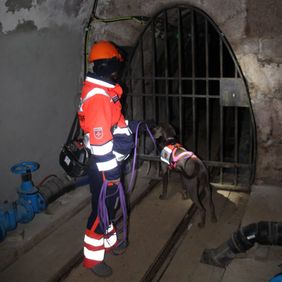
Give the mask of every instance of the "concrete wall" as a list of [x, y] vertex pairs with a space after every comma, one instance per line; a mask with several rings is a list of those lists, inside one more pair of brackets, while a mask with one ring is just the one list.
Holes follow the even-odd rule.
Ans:
[[[12, 175], [9, 170], [13, 164], [23, 161], [38, 161], [42, 167], [34, 175], [35, 182], [52, 173], [58, 174], [63, 172], [58, 164], [58, 154], [70, 127], [76, 105], [82, 77], [83, 47], [84, 26], [88, 20], [94, 1], [66, 0], [62, 1], [50, 0], [2, 0], [0, 4], [0, 52], [1, 56], [0, 73], [0, 91], [2, 99], [0, 105], [1, 152], [0, 175], [1, 184], [0, 191], [0, 200], [14, 199], [16, 186], [21, 182], [19, 176]], [[282, 3], [278, 0], [188, 0], [177, 3], [193, 5], [203, 10], [214, 20], [231, 44], [247, 80], [256, 121], [258, 147], [256, 182], [282, 183], [282, 164], [281, 160], [282, 150], [282, 97], [281, 90], [282, 70], [281, 66], [282, 58], [281, 48], [282, 36]], [[99, 0], [97, 4], [97, 15], [102, 18], [116, 19], [110, 23], [93, 21], [91, 41], [101, 39], [109, 39], [123, 46], [133, 46], [145, 26], [133, 20], [118, 21], [117, 17], [137, 15], [150, 16], [167, 6], [173, 6], [176, 2], [172, 0], [149, 0], [145, 1]]]
[[[192, 0], [188, 1], [178, 1], [177, 3], [196, 6], [207, 13], [225, 35], [231, 45], [241, 67], [247, 82], [257, 127], [257, 161], [256, 182], [282, 183], [282, 109], [282, 51], [281, 47], [282, 39], [282, 2], [278, 0], [232, 0], [228, 1], [222, 0]], [[121, 16], [129, 16], [134, 15], [151, 16], [165, 7], [174, 6], [177, 2], [170, 0], [154, 0], [127, 2], [119, 0], [111, 0], [106, 6], [103, 1], [98, 1], [97, 14], [100, 18], [111, 19]], [[122, 45], [132, 45], [137, 39], [144, 26], [132, 20], [108, 23], [94, 22], [93, 29], [94, 39], [108, 38]]]
[[40, 165], [40, 170], [34, 173], [34, 182], [38, 183], [46, 176], [50, 174], [62, 174], [63, 172], [58, 163], [58, 155], [62, 145], [66, 139], [74, 116], [78, 96], [80, 89], [84, 41], [84, 26], [87, 21], [93, 5], [93, 1], [58, 1], [54, 0], [36, 1], [29, 0], [21, 1], [0, 1], [0, 90], [1, 99], [0, 108], [0, 126], [1, 134], [0, 143], [1, 151], [0, 174], [0, 201], [8, 199], [13, 201], [16, 197], [16, 188], [20, 183], [20, 176], [10, 173], [10, 166], [23, 161], [37, 161]]

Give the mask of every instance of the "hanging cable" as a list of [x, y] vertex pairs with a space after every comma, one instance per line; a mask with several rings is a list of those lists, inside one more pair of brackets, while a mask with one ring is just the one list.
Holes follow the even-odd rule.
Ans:
[[106, 19], [101, 18], [96, 15], [96, 11], [98, 3], [98, 0], [95, 0], [93, 7], [93, 12], [92, 14], [93, 18], [92, 18], [94, 22], [100, 22], [109, 23], [113, 22], [122, 21], [132, 20], [140, 24], [145, 24], [150, 18], [151, 17], [139, 16], [122, 16]]
[[88, 47], [89, 33], [91, 29], [91, 25], [94, 17], [96, 13], [96, 9], [98, 1], [96, 0], [95, 0], [92, 8], [92, 12], [91, 13], [88, 21], [85, 28], [84, 45], [84, 76], [85, 78], [88, 67], [88, 51], [87, 53]]
[[120, 21], [125, 21], [132, 20], [140, 24], [146, 24], [149, 19], [150, 19], [149, 17], [141, 16], [123, 16], [107, 19], [103, 19], [95, 16], [93, 21], [96, 22], [101, 22], [108, 23]]
[[132, 20], [140, 24], [146, 24], [150, 19], [150, 17], [142, 16], [121, 16], [107, 19], [101, 18], [96, 15], [97, 6], [98, 4], [98, 0], [95, 0], [92, 9], [89, 19], [86, 25], [85, 31], [84, 48], [84, 77], [85, 77], [88, 67], [88, 53], [87, 51], [88, 49], [89, 33], [91, 29], [93, 23], [101, 22], [106, 23], [111, 23], [121, 21], [127, 21]]

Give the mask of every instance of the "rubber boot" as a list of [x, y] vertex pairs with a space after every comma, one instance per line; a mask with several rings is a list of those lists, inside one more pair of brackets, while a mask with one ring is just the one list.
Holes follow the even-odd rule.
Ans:
[[105, 263], [103, 262], [100, 263], [91, 268], [91, 271], [96, 275], [100, 277], [108, 277], [112, 275], [113, 271], [111, 267]]
[[119, 255], [123, 255], [121, 254], [125, 253], [126, 250], [128, 246], [128, 242], [123, 241], [121, 242], [117, 245], [117, 247], [112, 250], [112, 254], [117, 256]]

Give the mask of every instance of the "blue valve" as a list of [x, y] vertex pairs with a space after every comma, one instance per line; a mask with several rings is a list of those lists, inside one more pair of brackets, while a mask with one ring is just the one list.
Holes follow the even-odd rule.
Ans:
[[20, 187], [17, 191], [21, 194], [32, 194], [37, 192], [38, 191], [36, 187], [34, 185], [31, 178], [31, 173], [39, 169], [39, 164], [35, 162], [21, 162], [11, 167], [11, 172], [15, 174], [20, 174], [22, 177], [22, 182]]
[[7, 231], [15, 229], [18, 223], [26, 223], [32, 220], [35, 214], [40, 212], [46, 208], [47, 204], [45, 200], [38, 189], [34, 185], [32, 181], [32, 172], [38, 170], [39, 164], [35, 162], [22, 162], [11, 167], [11, 172], [15, 174], [20, 174], [22, 179], [21, 185], [18, 189], [19, 198], [14, 202], [10, 204], [6, 203], [0, 207], [0, 241], [4, 240], [6, 235]]
[[17, 174], [27, 174], [35, 171], [38, 170], [39, 166], [39, 164], [35, 162], [22, 162], [20, 163], [15, 165], [10, 168], [11, 172]]
[[269, 280], [269, 282], [281, 282], [282, 280], [282, 273], [280, 273], [278, 274], [271, 278], [273, 279]]

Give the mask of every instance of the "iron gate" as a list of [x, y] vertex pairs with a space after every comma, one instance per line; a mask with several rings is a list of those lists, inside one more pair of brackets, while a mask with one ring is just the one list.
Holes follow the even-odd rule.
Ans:
[[152, 120], [156, 122], [169, 122], [175, 127], [180, 141], [185, 147], [193, 151], [201, 157], [209, 168], [212, 184], [219, 188], [248, 191], [254, 177], [255, 169], [255, 125], [248, 93], [244, 78], [234, 55], [226, 39], [211, 19], [202, 11], [194, 7], [186, 6], [176, 6], [161, 11], [151, 19], [140, 36], [132, 54], [125, 76], [128, 91], [127, 96], [128, 118], [138, 120]]

